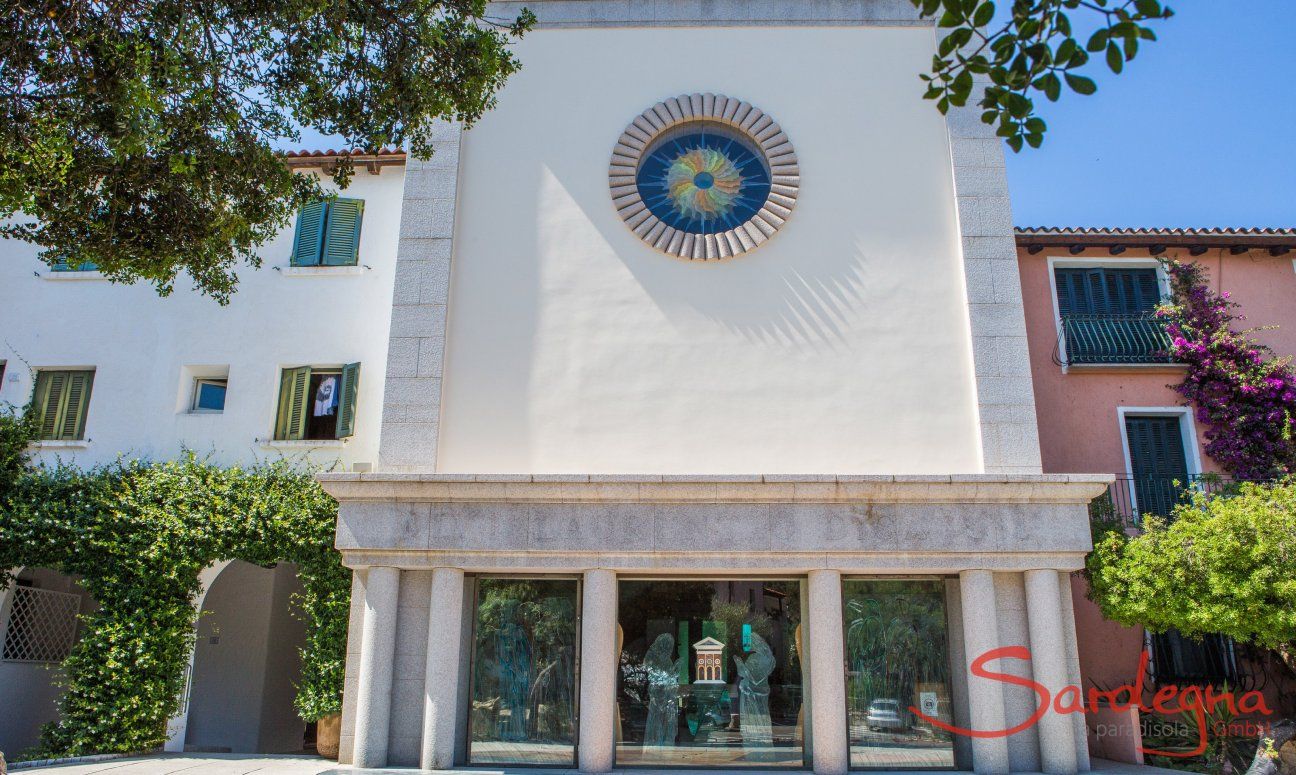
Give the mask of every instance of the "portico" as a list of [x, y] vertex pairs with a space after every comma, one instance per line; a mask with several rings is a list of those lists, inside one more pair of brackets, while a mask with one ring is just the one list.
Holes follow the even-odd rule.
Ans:
[[[574, 651], [571, 745], [559, 751], [585, 772], [608, 772], [637, 750], [626, 695], [617, 688], [637, 666], [624, 643], [618, 584], [631, 580], [784, 579], [798, 589], [795, 667], [782, 680], [798, 686], [802, 712], [789, 711], [785, 726], [788, 744], [802, 746], [804, 765], [821, 775], [838, 775], [859, 764], [863, 747], [846, 705], [852, 678], [844, 667], [843, 581], [922, 579], [942, 589], [948, 660], [948, 724], [981, 730], [1010, 728], [1031, 716], [1037, 699], [1030, 689], [972, 676], [966, 670], [973, 659], [1000, 646], [1024, 646], [1032, 658], [986, 665], [1057, 690], [1079, 682], [1072, 621], [1060, 600], [1090, 545], [1086, 504], [1105, 487], [1099, 477], [1020, 475], [924, 476], [587, 476], [407, 474], [329, 474], [321, 477], [327, 490], [341, 501], [337, 543], [355, 576], [342, 743], [342, 759], [361, 767], [414, 766], [435, 770], [468, 763], [473, 738], [492, 738], [473, 690], [475, 628], [482, 626], [477, 588], [491, 579], [563, 580], [570, 584], [579, 611], [566, 626]], [[949, 737], [953, 766], [983, 773], [1034, 771], [1065, 775], [1088, 769], [1080, 717], [1049, 713], [1037, 725], [1007, 738]], [[558, 713], [553, 701], [527, 706], [532, 716]], [[751, 732], [734, 751], [752, 751], [760, 746]], [[726, 730], [754, 726], [737, 711]], [[515, 746], [523, 760], [497, 762], [525, 765], [535, 749]], [[544, 646], [532, 634], [524, 653], [538, 655]], [[708, 744], [733, 748], [718, 731]], [[775, 709], [774, 748], [781, 738]], [[495, 650], [503, 634], [485, 642]]]

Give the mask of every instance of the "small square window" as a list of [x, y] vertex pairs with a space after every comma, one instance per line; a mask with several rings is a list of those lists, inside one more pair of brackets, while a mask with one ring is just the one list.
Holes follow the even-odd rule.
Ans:
[[208, 413], [223, 412], [225, 405], [227, 386], [227, 379], [215, 379], [201, 378], [195, 380], [195, 386], [191, 412]]

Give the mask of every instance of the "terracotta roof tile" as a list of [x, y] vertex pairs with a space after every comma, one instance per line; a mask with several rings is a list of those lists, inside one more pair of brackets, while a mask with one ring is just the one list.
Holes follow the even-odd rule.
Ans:
[[1168, 247], [1189, 247], [1198, 255], [1210, 248], [1227, 248], [1237, 253], [1268, 248], [1274, 256], [1283, 255], [1296, 248], [1296, 228], [1248, 228], [1216, 227], [1194, 228], [1030, 227], [1017, 227], [1015, 231], [1017, 244], [1035, 254], [1047, 247], [1065, 247], [1081, 250], [1087, 247], [1108, 247], [1115, 255], [1125, 248], [1150, 248], [1155, 254]]
[[1296, 237], [1296, 228], [1234, 228], [1230, 227], [1186, 228], [1056, 227], [1017, 227], [1015, 231], [1019, 238], [1023, 236], [1034, 235], [1088, 237], [1092, 236], [1111, 237], [1135, 236], [1140, 237], [1190, 237], [1222, 236], [1265, 237], [1270, 236], [1283, 238]]
[[285, 151], [282, 155], [287, 159], [332, 158], [346, 156], [406, 157], [405, 151], [400, 149], [383, 148], [376, 151], [365, 151], [360, 149], [324, 150], [310, 150], [306, 149]]

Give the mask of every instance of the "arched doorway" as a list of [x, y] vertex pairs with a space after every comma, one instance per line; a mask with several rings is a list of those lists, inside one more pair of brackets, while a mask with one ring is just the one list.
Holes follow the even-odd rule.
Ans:
[[75, 578], [46, 568], [21, 568], [14, 571], [14, 581], [6, 590], [0, 590], [0, 681], [5, 701], [0, 703], [0, 749], [12, 756], [38, 744], [42, 725], [58, 719], [57, 701], [63, 690], [59, 683], [62, 676], [61, 665], [81, 633], [80, 615], [94, 612], [97, 605]]
[[234, 561], [222, 568], [205, 593], [198, 622], [184, 746], [186, 751], [246, 753], [291, 753], [303, 750], [306, 726], [292, 705], [301, 673], [300, 649], [305, 643], [305, 625], [292, 595], [302, 591], [294, 563], [281, 563], [268, 569], [242, 561]]

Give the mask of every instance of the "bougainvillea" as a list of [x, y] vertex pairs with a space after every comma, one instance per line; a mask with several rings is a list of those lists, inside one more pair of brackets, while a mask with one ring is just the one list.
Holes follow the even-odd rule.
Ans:
[[1172, 300], [1158, 311], [1172, 341], [1171, 354], [1189, 368], [1183, 382], [1173, 387], [1192, 405], [1197, 421], [1205, 427], [1206, 453], [1230, 474], [1242, 480], [1267, 480], [1296, 472], [1296, 380], [1287, 358], [1278, 358], [1246, 332], [1233, 328], [1242, 319], [1227, 292], [1216, 293], [1208, 287], [1200, 264], [1167, 263], [1172, 287]]
[[100, 608], [83, 616], [82, 636], [63, 665], [64, 692], [58, 701], [60, 720], [45, 727], [39, 750], [28, 755], [61, 756], [145, 750], [160, 746], [166, 738], [166, 721], [178, 710], [194, 633], [194, 601], [199, 590], [198, 572], [215, 561], [237, 559], [263, 565], [294, 561], [305, 591], [294, 599], [308, 626], [296, 706], [303, 719], [315, 720], [340, 711], [351, 575], [332, 546], [337, 506], [308, 473], [280, 462], [244, 468], [215, 466], [191, 455], [167, 463], [123, 462], [88, 470], [64, 466], [48, 468], [30, 466], [24, 457], [29, 431], [15, 415], [0, 415], [0, 585], [8, 581], [6, 570], [21, 566], [47, 567], [78, 577]]

